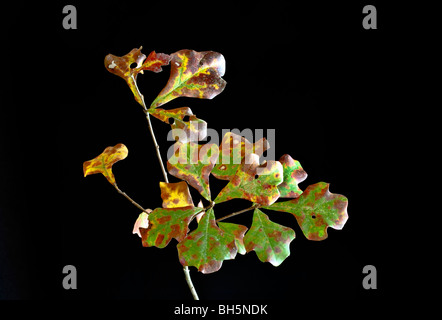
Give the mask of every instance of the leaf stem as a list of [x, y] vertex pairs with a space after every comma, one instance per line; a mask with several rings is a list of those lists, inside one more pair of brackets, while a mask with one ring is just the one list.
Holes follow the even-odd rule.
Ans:
[[218, 222], [231, 217], [238, 215], [242, 213], [247, 212], [256, 208], [260, 207], [260, 205], [256, 203], [254, 203], [251, 207], [235, 212], [228, 215], [220, 218], [215, 221]]
[[119, 193], [125, 197], [134, 205], [139, 209], [149, 214], [149, 212], [136, 202], [131, 198], [124, 192], [120, 190], [116, 183], [114, 183], [112, 184]]
[[206, 207], [204, 207], [204, 211], [206, 211], [214, 207], [215, 203], [214, 201], [210, 201], [210, 204]]

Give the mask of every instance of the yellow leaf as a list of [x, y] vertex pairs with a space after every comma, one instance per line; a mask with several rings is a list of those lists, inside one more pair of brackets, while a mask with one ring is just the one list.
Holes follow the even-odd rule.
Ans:
[[120, 143], [113, 147], [107, 147], [100, 155], [93, 159], [83, 163], [83, 167], [84, 177], [88, 175], [98, 173], [102, 173], [107, 179], [111, 184], [115, 184], [115, 178], [112, 172], [112, 165], [118, 161], [126, 158], [128, 154], [128, 150], [126, 146]]
[[170, 183], [160, 182], [161, 196], [163, 200], [163, 205], [162, 203], [163, 208], [174, 208], [185, 207], [189, 206], [194, 207], [194, 205], [190, 193], [187, 183], [184, 181], [176, 183]]

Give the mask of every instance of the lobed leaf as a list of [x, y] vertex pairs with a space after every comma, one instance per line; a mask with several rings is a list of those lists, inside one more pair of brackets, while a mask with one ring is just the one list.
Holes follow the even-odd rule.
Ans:
[[303, 181], [307, 178], [307, 174], [301, 166], [299, 161], [295, 160], [289, 155], [285, 153], [279, 160], [283, 167], [284, 176], [283, 181], [278, 187], [280, 194], [280, 198], [298, 198], [302, 194], [302, 190], [298, 186], [299, 183]]
[[229, 249], [232, 255], [230, 259], [234, 259], [237, 253], [244, 255], [246, 252], [243, 239], [246, 232], [248, 228], [242, 225], [232, 223], [218, 222], [219, 227], [224, 233], [224, 237], [228, 238], [230, 242], [229, 243]]
[[269, 262], [275, 266], [279, 266], [290, 254], [290, 243], [295, 237], [295, 232], [291, 228], [280, 225], [269, 220], [268, 216], [258, 209], [254, 209], [253, 221], [250, 229], [244, 237], [244, 243], [247, 252], [255, 251], [261, 262]]
[[218, 156], [218, 146], [214, 144], [199, 145], [193, 142], [183, 143], [178, 143], [174, 144], [175, 150], [174, 155], [168, 160], [167, 165], [168, 172], [172, 175], [186, 181], [193, 187], [206, 199], [210, 201], [211, 199], [211, 194], [209, 184], [209, 176]]
[[347, 197], [337, 194], [329, 193], [329, 184], [324, 182], [320, 182], [315, 184], [308, 186], [304, 192], [298, 198], [287, 201], [275, 203], [265, 208], [271, 210], [287, 212], [293, 214], [307, 239], [312, 240], [323, 240], [328, 237], [327, 228], [331, 227], [338, 230], [343, 228], [348, 218], [347, 210], [348, 202]]
[[226, 260], [232, 259], [232, 254], [231, 250], [235, 240], [230, 237], [225, 237], [223, 232], [216, 224], [214, 213], [212, 207], [204, 214], [199, 223], [197, 229], [193, 231], [181, 242], [177, 246], [180, 261], [183, 266], [193, 266], [203, 273], [212, 273], [218, 271], [221, 267], [223, 261]]
[[163, 202], [162, 204], [163, 208], [192, 207], [194, 206], [188, 186], [185, 181], [180, 181], [182, 182], [172, 183], [160, 182], [161, 196]]
[[171, 71], [169, 81], [157, 97], [152, 103], [150, 108], [156, 108], [178, 97], [189, 97], [211, 99], [223, 91], [227, 82], [221, 78], [224, 74], [225, 70], [225, 58], [219, 53], [211, 51], [198, 52], [185, 49], [171, 54]]
[[[136, 101], [144, 107], [143, 95], [140, 93], [136, 83], [137, 75], [145, 70], [152, 71], [157, 73], [163, 70], [160, 66], [168, 65], [171, 58], [169, 55], [152, 51], [147, 58], [141, 51], [142, 47], [133, 49], [127, 54], [121, 57], [109, 54], [105, 57], [105, 66], [108, 71], [122, 78], [126, 81], [134, 95]], [[136, 67], [130, 67], [135, 63]]]
[[260, 156], [270, 147], [269, 144], [265, 138], [263, 138], [253, 144], [244, 137], [228, 131], [223, 138], [219, 150], [219, 157], [218, 162], [213, 169], [212, 173], [216, 178], [226, 180], [231, 180], [246, 156], [254, 153]]
[[193, 217], [198, 213], [203, 210], [203, 208], [188, 206], [189, 207], [171, 208], [158, 208], [151, 212], [148, 217], [149, 221], [149, 225], [148, 228], [139, 228], [142, 239], [142, 245], [145, 247], [155, 246], [159, 248], [163, 248], [168, 245], [172, 238], [174, 238], [179, 242], [183, 240], [189, 231], [188, 226]]
[[246, 156], [236, 173], [230, 181], [220, 192], [214, 201], [218, 203], [230, 200], [236, 198], [242, 198], [258, 204], [266, 206], [275, 202], [279, 196], [279, 192], [277, 187], [283, 180], [283, 169], [281, 164], [277, 161], [269, 161], [259, 166], [259, 156], [255, 154], [250, 154], [252, 155]]
[[[171, 123], [172, 132], [172, 136], [178, 138], [177, 141], [184, 143], [189, 142], [193, 142], [200, 141], [205, 139], [207, 135], [207, 124], [205, 121], [198, 118], [193, 114], [190, 108], [186, 107], [167, 110], [161, 108], [153, 109], [149, 109], [148, 112], [160, 120], [166, 123]], [[184, 121], [187, 116], [188, 120]]]
[[126, 158], [128, 154], [128, 150], [126, 146], [120, 143], [112, 147], [107, 147], [100, 155], [93, 159], [83, 163], [84, 178], [85, 176], [97, 173], [102, 173], [111, 184], [115, 184], [115, 178], [112, 172], [112, 166], [117, 162]]

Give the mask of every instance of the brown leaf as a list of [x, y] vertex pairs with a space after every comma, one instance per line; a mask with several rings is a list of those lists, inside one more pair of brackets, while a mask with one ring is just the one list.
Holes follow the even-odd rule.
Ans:
[[133, 49], [127, 54], [121, 57], [109, 54], [105, 57], [105, 66], [108, 71], [122, 78], [126, 81], [134, 95], [137, 102], [144, 106], [143, 97], [138, 88], [136, 83], [137, 75], [145, 70], [156, 72], [156, 73], [162, 71], [161, 66], [168, 65], [170, 61], [170, 56], [163, 53], [156, 53], [152, 51], [147, 58], [141, 51], [142, 47]]

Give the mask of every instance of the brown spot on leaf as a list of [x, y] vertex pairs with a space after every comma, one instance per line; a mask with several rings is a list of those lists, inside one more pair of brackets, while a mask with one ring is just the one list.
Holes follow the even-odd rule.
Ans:
[[155, 241], [155, 245], [158, 246], [162, 244], [160, 243], [162, 243], [164, 239], [164, 235], [162, 234], [158, 234], [158, 235]]
[[157, 220], [159, 224], [164, 224], [172, 219], [172, 217], [170, 216], [166, 216], [162, 217]]

